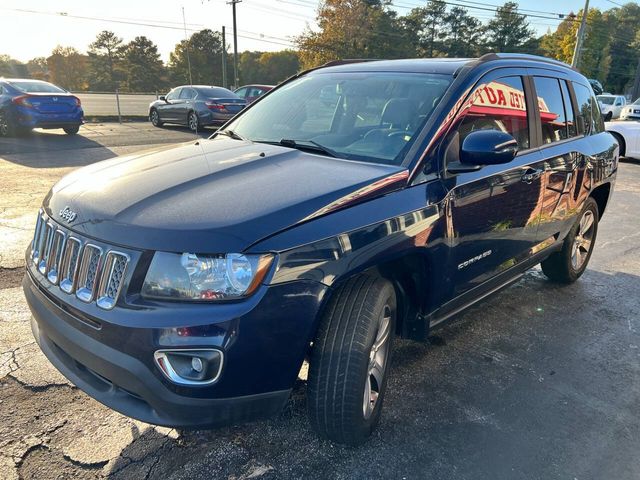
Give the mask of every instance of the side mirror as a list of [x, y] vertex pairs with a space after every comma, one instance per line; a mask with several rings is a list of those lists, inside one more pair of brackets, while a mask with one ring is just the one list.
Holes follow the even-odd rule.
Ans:
[[514, 137], [507, 133], [497, 130], [489, 129], [491, 130], [479, 130], [471, 132], [464, 139], [460, 151], [460, 163], [464, 165], [472, 165], [476, 166], [504, 164], [511, 162], [517, 154], [518, 148], [518, 144]]
[[159, 96], [159, 100], [161, 100], [167, 102], [166, 97], [167, 96]]

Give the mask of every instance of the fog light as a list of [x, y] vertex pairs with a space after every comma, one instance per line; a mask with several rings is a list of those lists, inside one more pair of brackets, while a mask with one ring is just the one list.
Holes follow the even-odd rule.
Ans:
[[202, 360], [198, 357], [192, 357], [192, 366], [193, 370], [199, 373], [202, 372], [203, 368], [203, 364]]
[[170, 350], [159, 350], [154, 353], [154, 358], [156, 363], [162, 372], [168, 379], [174, 383], [184, 385], [206, 385], [214, 383], [220, 375], [222, 369], [223, 359], [223, 354], [220, 350], [214, 349], [172, 349]]

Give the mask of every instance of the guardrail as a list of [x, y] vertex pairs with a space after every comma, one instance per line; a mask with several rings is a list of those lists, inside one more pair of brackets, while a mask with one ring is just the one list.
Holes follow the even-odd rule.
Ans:
[[134, 117], [138, 116], [147, 117], [149, 109], [149, 104], [158, 98], [159, 93], [148, 93], [144, 94], [111, 92], [73, 92], [81, 100], [83, 109], [87, 118], [94, 117], [118, 117], [121, 122], [123, 117]]

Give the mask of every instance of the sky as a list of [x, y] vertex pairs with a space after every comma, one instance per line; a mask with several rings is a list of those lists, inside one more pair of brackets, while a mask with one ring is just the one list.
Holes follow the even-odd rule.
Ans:
[[[72, 46], [84, 53], [99, 31], [110, 30], [127, 41], [144, 34], [157, 44], [163, 60], [167, 60], [176, 43], [185, 38], [182, 13], [184, 7], [188, 35], [203, 28], [218, 30], [226, 26], [228, 45], [232, 45], [232, 7], [224, 0], [83, 0], [0, 0], [0, 54], [5, 54], [24, 62], [36, 56], [48, 56], [55, 45]], [[293, 47], [292, 38], [315, 25], [315, 12], [319, 2], [315, 0], [242, 0], [237, 6], [238, 50], [275, 51]], [[549, 17], [554, 13], [576, 12], [584, 6], [584, 0], [521, 0], [519, 4], [522, 12]], [[501, 0], [449, 0], [453, 3], [466, 4], [472, 14], [486, 22], [492, 15], [491, 11], [480, 10], [505, 3]], [[560, 21], [530, 17], [531, 26], [540, 34], [555, 28]], [[398, 14], [405, 14], [411, 7], [425, 5], [425, 0], [393, 0]], [[609, 0], [591, 0], [590, 6], [605, 10], [617, 6]], [[551, 13], [530, 12], [525, 9]], [[626, 0], [616, 0], [617, 4]]]

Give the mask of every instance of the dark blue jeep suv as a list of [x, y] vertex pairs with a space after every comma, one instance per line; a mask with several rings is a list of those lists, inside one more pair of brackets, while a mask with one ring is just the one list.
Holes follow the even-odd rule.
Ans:
[[353, 445], [364, 441], [380, 420], [394, 335], [424, 341], [428, 332], [468, 306], [510, 284], [538, 262], [551, 281], [568, 283], [582, 276], [593, 250], [598, 226], [612, 192], [618, 161], [618, 145], [605, 130], [589, 81], [564, 64], [535, 56], [489, 54], [478, 59], [453, 59], [339, 62], [298, 74], [252, 104], [209, 139], [98, 163], [71, 173], [50, 190], [39, 213], [33, 243], [28, 249], [24, 291], [33, 314], [32, 331], [45, 355], [72, 382], [109, 407], [149, 423], [179, 427], [214, 426], [273, 414], [285, 404], [304, 361], [308, 359], [308, 405], [311, 424], [321, 436]]

